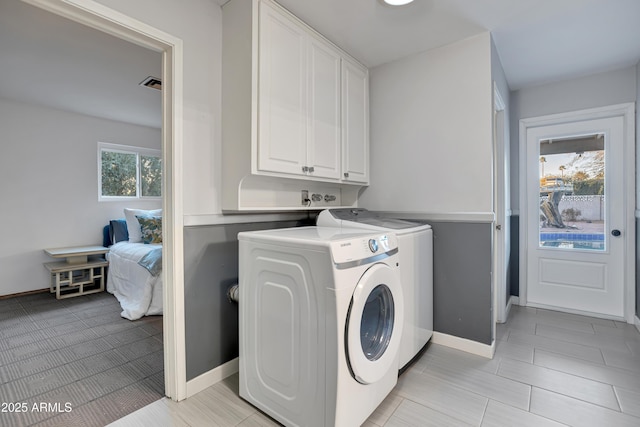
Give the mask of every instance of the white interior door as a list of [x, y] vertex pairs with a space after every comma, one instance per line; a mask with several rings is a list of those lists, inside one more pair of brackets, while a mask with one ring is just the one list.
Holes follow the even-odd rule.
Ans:
[[529, 127], [526, 132], [526, 168], [527, 220], [526, 225], [527, 269], [526, 300], [528, 305], [558, 309], [564, 311], [588, 313], [606, 317], [623, 318], [625, 313], [624, 251], [626, 238], [632, 237], [625, 233], [624, 166], [624, 118], [620, 116], [545, 126]]

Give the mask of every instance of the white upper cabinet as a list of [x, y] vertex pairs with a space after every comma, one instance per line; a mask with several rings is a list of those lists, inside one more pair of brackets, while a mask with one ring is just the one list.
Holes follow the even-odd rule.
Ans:
[[259, 56], [259, 113], [258, 170], [340, 180], [341, 119], [340, 115], [341, 101], [341, 54], [331, 44], [315, 35], [297, 19], [266, 2], [260, 2]]
[[[222, 95], [222, 146], [223, 210], [234, 210], [287, 207], [300, 208], [302, 189], [321, 196], [323, 200], [332, 200], [345, 206], [353, 206], [357, 203], [358, 187], [368, 184], [369, 155], [368, 126], [368, 71], [351, 57], [272, 0], [231, 0], [223, 6]], [[325, 206], [319, 202], [305, 207]]]
[[307, 39], [306, 31], [298, 23], [264, 2], [260, 7], [259, 56], [260, 54], [259, 73], [258, 156], [257, 170], [293, 174], [302, 174], [307, 167], [307, 150], [306, 146], [308, 101]]
[[352, 182], [369, 183], [369, 123], [368, 70], [357, 63], [343, 58], [342, 65], [342, 162], [343, 180]]
[[325, 41], [312, 36], [309, 40], [308, 59], [309, 69], [308, 94], [309, 92], [307, 143], [308, 149], [307, 164], [313, 168], [311, 176], [339, 179], [341, 175], [340, 164], [341, 142], [341, 56], [339, 52]]

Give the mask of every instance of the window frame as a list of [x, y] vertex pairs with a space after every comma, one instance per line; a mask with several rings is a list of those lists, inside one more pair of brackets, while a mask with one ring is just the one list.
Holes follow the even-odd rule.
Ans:
[[[97, 157], [97, 164], [98, 168], [97, 172], [98, 184], [98, 198], [99, 202], [118, 201], [145, 200], [162, 200], [162, 194], [159, 196], [142, 196], [141, 171], [141, 156], [152, 157], [158, 158], [163, 162], [162, 154], [161, 150], [157, 149], [102, 142], [98, 142]], [[136, 196], [104, 196], [102, 193], [102, 154], [104, 151], [128, 154], [134, 154], [136, 157]], [[164, 181], [164, 172], [161, 178]]]

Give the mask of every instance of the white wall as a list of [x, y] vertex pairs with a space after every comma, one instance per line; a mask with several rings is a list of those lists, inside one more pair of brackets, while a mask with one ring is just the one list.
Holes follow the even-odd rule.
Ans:
[[0, 241], [0, 270], [2, 277], [0, 284], [0, 295], [4, 295], [32, 290], [48, 288], [48, 273], [41, 263], [55, 261], [43, 253], [44, 248], [102, 244], [102, 229], [110, 219], [123, 217], [123, 207], [157, 208], [161, 206], [160, 201], [131, 203], [113, 202], [98, 202], [97, 153], [97, 141], [161, 149], [160, 130], [85, 116], [44, 107], [19, 103], [0, 98], [0, 197], [2, 201], [1, 220], [4, 236]]
[[521, 89], [511, 93], [511, 151], [512, 165], [511, 175], [512, 179], [511, 197], [512, 209], [518, 209], [519, 179], [519, 123], [520, 119], [580, 110], [636, 101], [636, 92], [637, 66], [626, 68], [573, 79], [544, 85]]
[[383, 65], [370, 70], [371, 186], [362, 193], [359, 206], [377, 210], [436, 213], [463, 212], [492, 212], [492, 138], [491, 127], [492, 105], [490, 38], [489, 32], [459, 42]]
[[220, 214], [221, 166], [221, 135], [220, 131], [221, 99], [221, 8], [214, 0], [189, 0], [185, 1], [165, 0], [96, 0], [104, 5], [168, 33], [183, 40], [184, 56], [184, 187], [184, 215]]

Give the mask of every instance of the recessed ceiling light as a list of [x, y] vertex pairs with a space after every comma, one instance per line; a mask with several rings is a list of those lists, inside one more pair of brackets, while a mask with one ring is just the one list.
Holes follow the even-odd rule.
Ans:
[[406, 5], [414, 1], [415, 0], [383, 0], [383, 2], [389, 5], [394, 6], [401, 6]]

